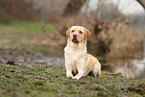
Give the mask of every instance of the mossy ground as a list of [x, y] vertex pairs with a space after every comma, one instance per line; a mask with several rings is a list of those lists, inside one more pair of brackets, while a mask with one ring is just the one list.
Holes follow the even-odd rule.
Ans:
[[25, 65], [12, 65], [0, 64], [0, 97], [51, 97], [77, 97], [75, 96], [84, 97], [94, 97], [99, 96], [106, 97], [127, 96], [145, 96], [145, 80], [137, 79], [129, 79], [124, 77], [119, 74], [112, 74], [102, 73], [101, 77], [100, 78], [96, 78], [92, 76], [88, 76], [84, 77], [79, 80], [75, 80], [66, 78], [65, 73], [65, 69], [64, 65], [37, 65], [33, 65], [29, 67]]

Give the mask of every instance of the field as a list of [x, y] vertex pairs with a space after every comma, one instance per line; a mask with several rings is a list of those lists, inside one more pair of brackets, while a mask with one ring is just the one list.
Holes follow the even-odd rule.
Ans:
[[[39, 51], [47, 54], [53, 52], [53, 46], [49, 47], [48, 48], [49, 42], [47, 42], [49, 38], [49, 37], [53, 32], [55, 28], [54, 29], [53, 25], [49, 24], [45, 24], [35, 23], [22, 22], [18, 22], [16, 23], [6, 24], [0, 23], [0, 47], [20, 48], [24, 49], [23, 48], [29, 49], [35, 51]], [[50, 51], [51, 49], [51, 52]], [[60, 57], [60, 54], [59, 55]]]
[[1, 22], [0, 27], [0, 38], [1, 44], [15, 45], [24, 44], [28, 44], [33, 43], [29, 41], [34, 41], [36, 37], [37, 39], [38, 37], [38, 40], [42, 38], [45, 38], [49, 36], [54, 29], [54, 27], [50, 24], [46, 24], [34, 23], [20, 22], [20, 23], [19, 22], [15, 23], [7, 24], [2, 24]]
[[102, 75], [99, 79], [92, 76], [90, 76], [84, 77], [79, 80], [75, 80], [66, 78], [64, 65], [60, 64], [54, 66], [53, 64], [49, 65], [34, 65], [27, 67], [29, 66], [23, 65], [11, 65], [1, 64], [0, 67], [0, 88], [0, 96], [3, 97], [35, 97], [74, 97], [78, 96], [85, 97], [91, 97], [100, 96], [107, 97], [128, 96], [132, 97], [139, 96], [141, 97], [144, 96], [145, 90], [145, 80], [132, 79], [128, 79], [124, 77], [119, 74], [112, 74], [102, 73]]

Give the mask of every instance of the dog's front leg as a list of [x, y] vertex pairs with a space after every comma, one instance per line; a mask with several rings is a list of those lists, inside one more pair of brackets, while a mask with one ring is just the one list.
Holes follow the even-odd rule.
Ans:
[[77, 75], [72, 78], [73, 79], [77, 79], [78, 80], [82, 77], [84, 72], [83, 71], [79, 71]]
[[81, 62], [76, 65], [78, 72], [78, 74], [77, 75], [73, 77], [73, 79], [77, 79], [78, 81], [84, 74], [84, 70], [85, 72], [84, 67], [86, 66], [82, 65], [86, 63], [83, 62]]
[[73, 76], [72, 72], [72, 68], [71, 64], [67, 63], [65, 63], [66, 73], [67, 78], [72, 78]]
[[66, 74], [67, 78], [72, 78], [73, 77], [72, 70], [73, 69], [72, 64], [73, 64], [70, 56], [68, 56], [70, 55], [65, 53], [65, 62]]

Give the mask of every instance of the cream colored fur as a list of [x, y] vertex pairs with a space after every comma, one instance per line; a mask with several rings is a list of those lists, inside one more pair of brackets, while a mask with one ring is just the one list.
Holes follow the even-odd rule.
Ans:
[[[66, 75], [68, 78], [77, 79], [77, 80], [81, 78], [83, 76], [85, 76], [92, 71], [93, 75], [96, 77], [100, 77], [101, 73], [101, 65], [97, 59], [93, 56], [87, 53], [86, 42], [87, 42], [87, 38], [89, 38], [91, 34], [87, 29], [81, 26], [74, 26], [70, 27], [66, 32], [67, 37], [68, 36], [67, 44], [64, 50], [65, 52], [65, 61]], [[76, 74], [77, 75], [73, 76], [72, 72]], [[76, 38], [75, 36], [76, 34]], [[78, 71], [78, 75], [77, 73]]]

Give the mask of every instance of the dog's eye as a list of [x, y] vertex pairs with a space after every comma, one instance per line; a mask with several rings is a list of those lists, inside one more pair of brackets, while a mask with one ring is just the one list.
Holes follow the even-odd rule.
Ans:
[[74, 30], [70, 31], [73, 32], [74, 32]]
[[79, 31], [79, 33], [84, 33], [81, 31]]

